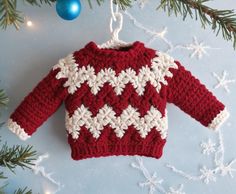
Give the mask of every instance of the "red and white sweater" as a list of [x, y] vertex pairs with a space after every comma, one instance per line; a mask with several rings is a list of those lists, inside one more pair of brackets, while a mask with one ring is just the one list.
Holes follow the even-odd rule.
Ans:
[[59, 107], [64, 101], [66, 110], [65, 117], [65, 124], [68, 136], [68, 142], [71, 148], [71, 155], [74, 160], [78, 160], [86, 158], [115, 155], [142, 155], [151, 157], [160, 158], [162, 154], [163, 147], [166, 142], [168, 125], [166, 106], [167, 103], [173, 103], [185, 112], [205, 126], [214, 129], [218, 128], [227, 118], [230, 115], [225, 107], [206, 87], [177, 61], [170, 56], [166, 54], [147, 47], [142, 42], [136, 41], [130, 47], [119, 49], [109, 49], [101, 48], [95, 43], [91, 41], [81, 49], [61, 59], [27, 96], [11, 115], [8, 121], [8, 128], [23, 140], [28, 139]]

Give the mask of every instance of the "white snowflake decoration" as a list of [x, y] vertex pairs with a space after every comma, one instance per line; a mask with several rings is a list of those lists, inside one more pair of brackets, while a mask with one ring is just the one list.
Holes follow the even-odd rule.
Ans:
[[228, 85], [232, 83], [235, 83], [236, 81], [235, 79], [231, 79], [230, 81], [230, 79], [226, 79], [227, 75], [228, 75], [227, 71], [224, 70], [221, 77], [217, 74], [214, 72], [213, 71], [213, 76], [216, 78], [218, 83], [216, 84], [214, 88], [216, 89], [220, 87], [224, 88], [227, 93], [230, 93], [230, 90]]
[[150, 174], [146, 168], [144, 167], [143, 162], [141, 158], [136, 157], [137, 163], [138, 164], [134, 163], [131, 163], [131, 166], [134, 168], [141, 170], [146, 179], [146, 181], [144, 182], [139, 183], [139, 186], [142, 187], [148, 187], [149, 191], [149, 194], [153, 194], [156, 190], [158, 186], [162, 184], [163, 180], [158, 178], [157, 179], [157, 175], [155, 171], [152, 176]]
[[[232, 160], [231, 162], [227, 163], [224, 162], [224, 156], [225, 158], [224, 151], [223, 136], [222, 134], [220, 129], [217, 133], [218, 133], [219, 145], [215, 150], [214, 153], [214, 162], [215, 166], [213, 168], [209, 169], [204, 166], [200, 170], [200, 175], [196, 175], [194, 176], [190, 174], [176, 168], [173, 165], [167, 164], [167, 167], [177, 174], [188, 179], [188, 180], [197, 181], [202, 181], [206, 184], [210, 183], [211, 182], [216, 182], [216, 175], [220, 174], [218, 175], [224, 176], [229, 175], [232, 179], [233, 177], [233, 172], [236, 172], [236, 168], [235, 168], [232, 166], [236, 164], [236, 159]], [[209, 143], [206, 143], [207, 146], [204, 145], [204, 147], [207, 147], [206, 152], [209, 151], [208, 147], [210, 147], [211, 152], [213, 150], [214, 144], [213, 145], [211, 141], [209, 146]]]
[[178, 189], [174, 189], [173, 187], [170, 187], [168, 193], [166, 194], [185, 194], [185, 192], [183, 192], [183, 185], [182, 183]]
[[226, 164], [221, 164], [219, 167], [219, 169], [221, 176], [225, 176], [228, 175], [232, 178], [234, 177], [233, 174], [233, 172], [236, 172], [236, 168], [231, 167], [235, 164], [236, 164], [236, 159], [233, 160], [229, 163], [225, 165]]
[[207, 169], [206, 166], [202, 166], [204, 167], [200, 169], [201, 174], [200, 179], [201, 179], [205, 182], [204, 183], [208, 184], [211, 180], [212, 181], [216, 182], [215, 171], [210, 169]]
[[169, 188], [167, 192], [163, 185], [162, 187], [163, 179], [157, 177], [157, 173], [155, 171], [152, 176], [144, 166], [142, 158], [138, 157], [135, 157], [137, 162], [138, 163], [131, 163], [131, 165], [132, 167], [137, 169], [140, 170], [146, 179], [146, 181], [139, 183], [139, 186], [142, 187], [148, 187], [149, 193], [147, 194], [154, 194], [155, 191], [159, 191], [160, 193], [167, 194], [185, 194], [183, 191], [183, 187], [182, 183], [178, 189], [175, 189], [172, 187]]
[[211, 155], [210, 154], [215, 152], [216, 151], [215, 146], [217, 145], [210, 140], [212, 139], [208, 139], [208, 142], [203, 142], [201, 143], [202, 153], [207, 155]]
[[208, 55], [207, 50], [208, 49], [215, 49], [217, 48], [213, 48], [207, 45], [206, 46], [204, 42], [199, 42], [196, 37], [195, 35], [193, 38], [193, 43], [182, 45], [177, 45], [174, 47], [175, 49], [179, 48], [182, 49], [186, 49], [192, 51], [191, 55], [189, 56], [192, 58], [196, 56], [198, 58], [196, 59], [201, 59], [204, 55]]
[[140, 8], [143, 9], [148, 2], [150, 0], [139, 0], [138, 3]]

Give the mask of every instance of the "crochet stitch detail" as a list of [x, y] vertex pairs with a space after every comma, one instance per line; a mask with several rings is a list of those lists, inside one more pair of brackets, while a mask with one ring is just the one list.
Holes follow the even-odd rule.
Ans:
[[8, 127], [10, 131], [11, 131], [17, 135], [20, 139], [25, 141], [26, 140], [32, 136], [29, 136], [27, 133], [26, 134], [24, 129], [19, 126], [21, 125], [19, 125], [11, 119], [8, 119], [7, 124]]
[[116, 114], [112, 109], [112, 108], [107, 105], [105, 105], [100, 109], [98, 114], [94, 117], [92, 117], [92, 113], [83, 105], [73, 112], [75, 113], [70, 117], [68, 112], [66, 112], [66, 127], [69, 133], [74, 139], [78, 139], [81, 126], [85, 126], [92, 133], [93, 137], [97, 139], [101, 134], [101, 132], [104, 128], [104, 126], [108, 125], [113, 128], [115, 132], [117, 137], [122, 138], [130, 125], [134, 125], [134, 126], [138, 131], [141, 137], [145, 138], [152, 128], [156, 127], [156, 129], [160, 132], [162, 139], [165, 139], [167, 135], [167, 130], [168, 126], [167, 121], [167, 113], [164, 117], [153, 105], [144, 117], [140, 118], [140, 114], [136, 108], [134, 108], [130, 105], [124, 110], [120, 116], [116, 117], [115, 114]]
[[54, 70], [60, 67], [60, 71], [56, 75], [56, 79], [65, 78], [69, 79], [65, 82], [64, 87], [68, 87], [68, 93], [73, 94], [86, 80], [91, 89], [91, 91], [95, 96], [104, 85], [105, 83], [109, 82], [115, 89], [116, 94], [120, 95], [125, 87], [129, 82], [133, 85], [139, 95], [143, 95], [145, 89], [144, 89], [148, 81], [156, 88], [157, 92], [159, 92], [161, 88], [161, 83], [167, 85], [166, 77], [172, 77], [172, 73], [168, 70], [171, 68], [179, 68], [175, 63], [173, 58], [166, 54], [161, 52], [157, 52], [157, 56], [151, 60], [152, 64], [150, 69], [147, 65], [142, 67], [139, 72], [137, 76], [135, 70], [128, 68], [122, 71], [117, 76], [115, 71], [110, 68], [106, 68], [95, 74], [95, 71], [93, 67], [89, 65], [86, 68], [85, 66], [79, 67], [79, 64], [76, 64], [72, 53], [65, 58], [58, 61], [60, 62], [53, 67]]
[[174, 59], [169, 55], [150, 48], [145, 47], [143, 43], [136, 41], [132, 46], [118, 49], [104, 49], [100, 48], [93, 42], [88, 43], [85, 47], [70, 54], [58, 61], [49, 72], [24, 99], [11, 115], [8, 124], [8, 128], [23, 140], [29, 138], [64, 102], [65, 108], [65, 124], [68, 140], [71, 150], [71, 157], [76, 160], [94, 157], [117, 155], [139, 155], [159, 158], [162, 156], [163, 148], [166, 142], [168, 132], [167, 109], [166, 110], [167, 103], [172, 103], [206, 127], [216, 128], [227, 119], [229, 114], [226, 109], [224, 104], [219, 101], [211, 92], [178, 61]]

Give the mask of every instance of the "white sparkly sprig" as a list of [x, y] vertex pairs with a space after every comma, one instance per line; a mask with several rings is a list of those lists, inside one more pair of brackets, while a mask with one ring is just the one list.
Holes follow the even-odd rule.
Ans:
[[148, 187], [149, 189], [149, 194], [153, 194], [159, 186], [159, 189], [161, 184], [162, 184], [163, 180], [164, 179], [159, 179], [157, 176], [156, 172], [152, 173], [154, 174], [152, 176], [147, 169], [145, 167], [141, 158], [137, 157], [136, 158], [137, 163], [131, 163], [131, 165], [132, 167], [140, 170], [143, 174], [146, 179], [146, 181], [144, 182], [139, 183], [139, 186], [142, 187]]
[[45, 159], [49, 158], [49, 154], [47, 152], [46, 154], [40, 155], [36, 160], [32, 162], [34, 164], [30, 166], [31, 169], [35, 175], [40, 174], [45, 178], [48, 180], [57, 187], [56, 191], [53, 192], [54, 194], [60, 191], [61, 191], [61, 189], [65, 186], [63, 185], [59, 182], [52, 178], [52, 173], [46, 173], [45, 167], [41, 166], [40, 163]]
[[[136, 27], [142, 30], [146, 34], [149, 36], [150, 36], [150, 38], [147, 43], [147, 45], [149, 45], [156, 40], [159, 39], [163, 41], [167, 44], [168, 48], [164, 51], [167, 53], [169, 53], [177, 49], [185, 49], [191, 51], [190, 57], [192, 58], [196, 57], [197, 59], [201, 59], [204, 55], [208, 55], [208, 54], [207, 50], [218, 49], [220, 48], [215, 48], [205, 44], [203, 41], [199, 42], [196, 36], [193, 36], [193, 40], [192, 43], [186, 44], [180, 44], [174, 45], [171, 41], [166, 38], [167, 30], [168, 32], [167, 27], [164, 27], [164, 29], [160, 31], [161, 30], [156, 30], [146, 27], [139, 21], [129, 12], [127, 10], [123, 12], [132, 22], [134, 25]], [[143, 9], [146, 4], [147, 4], [148, 0], [140, 0], [137, 2], [140, 8]]]
[[217, 74], [214, 72], [213, 71], [213, 75], [216, 79], [218, 83], [216, 84], [214, 88], [216, 89], [220, 87], [224, 88], [227, 93], [230, 93], [230, 90], [228, 85], [236, 82], [236, 80], [234, 79], [226, 79], [227, 75], [228, 75], [227, 71], [224, 70], [221, 77]]
[[[224, 161], [225, 156], [224, 155], [224, 151], [223, 136], [221, 132], [221, 130], [220, 130], [216, 133], [218, 133], [218, 138], [219, 144], [217, 148], [215, 149], [214, 154], [215, 152], [214, 159], [214, 167], [212, 168], [208, 168], [205, 166], [199, 169], [200, 173], [199, 175], [192, 175], [183, 171], [178, 169], [172, 165], [168, 164], [166, 166], [176, 173], [183, 177], [187, 178], [188, 180], [195, 181], [203, 181], [203, 183], [208, 184], [211, 182], [216, 182], [217, 175], [225, 176], [228, 175], [232, 178], [233, 178], [233, 172], [236, 172], [236, 159], [234, 159], [230, 162], [226, 163]], [[212, 142], [211, 144], [210, 142], [211, 146], [205, 146], [206, 147], [211, 147], [211, 152], [212, 150]], [[235, 169], [234, 167], [235, 165]]]
[[183, 192], [183, 185], [182, 183], [179, 187], [179, 188], [176, 189], [172, 187], [170, 187], [168, 192], [166, 193], [169, 194], [185, 194], [185, 192]]
[[139, 6], [142, 10], [148, 2], [150, 0], [139, 0], [138, 3]]
[[139, 186], [142, 187], [148, 187], [149, 193], [147, 194], [154, 194], [155, 191], [159, 191], [160, 193], [167, 194], [185, 194], [183, 191], [183, 185], [181, 184], [179, 188], [175, 189], [172, 187], [168, 188], [168, 192], [162, 185], [163, 181], [163, 179], [157, 177], [157, 173], [155, 171], [152, 176], [144, 165], [143, 162], [142, 158], [136, 156], [135, 158], [136, 160], [136, 164], [135, 162], [131, 163], [131, 165], [132, 167], [137, 169], [141, 171], [144, 176], [146, 180], [143, 182], [139, 183]]
[[147, 43], [148, 46], [150, 44], [158, 38], [165, 42], [166, 43], [168, 47], [167, 51], [173, 49], [173, 45], [165, 36], [167, 33], [167, 27], [164, 27], [163, 30], [159, 31], [154, 30], [146, 27], [141, 23], [132, 15], [126, 10], [125, 12], [124, 10], [124, 13], [133, 23], [136, 27], [142, 30], [148, 35], [150, 36], [150, 38], [148, 42]]

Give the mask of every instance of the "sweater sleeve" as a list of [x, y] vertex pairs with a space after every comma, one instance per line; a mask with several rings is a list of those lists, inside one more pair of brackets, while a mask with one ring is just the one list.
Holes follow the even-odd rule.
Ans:
[[52, 68], [49, 73], [45, 76], [23, 100], [15, 110], [10, 116], [7, 123], [8, 129], [17, 135], [21, 140], [25, 140], [29, 138], [36, 131], [38, 127], [42, 125], [59, 107], [68, 94], [67, 90], [63, 85], [65, 81], [65, 78], [57, 79], [57, 74], [58, 76], [59, 69]]
[[225, 121], [229, 117], [229, 113], [227, 109], [224, 104], [217, 99], [197, 78], [192, 75], [190, 71], [186, 70], [184, 66], [183, 67], [179, 61], [175, 61], [178, 67], [175, 69], [171, 69], [172, 77], [169, 81], [167, 88], [167, 101], [174, 104], [186, 113], [198, 121], [203, 125], [211, 129], [215, 130], [219, 128]]

